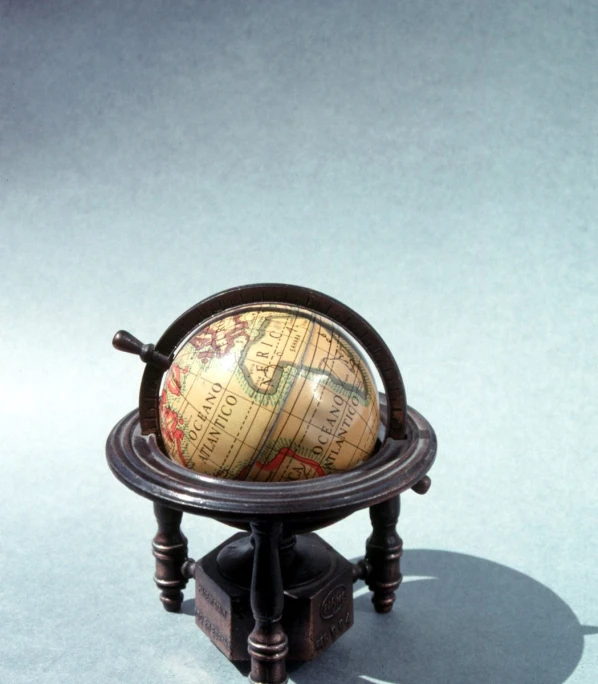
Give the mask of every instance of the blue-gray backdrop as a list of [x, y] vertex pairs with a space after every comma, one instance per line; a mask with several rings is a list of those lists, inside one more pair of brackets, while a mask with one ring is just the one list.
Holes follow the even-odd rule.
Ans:
[[[598, 6], [595, 0], [291, 2], [0, 0], [0, 435], [0, 566], [0, 681], [9, 683], [228, 683], [242, 677], [194, 626], [189, 601], [180, 616], [163, 612], [153, 585], [149, 542], [155, 530], [151, 505], [117, 483], [104, 463], [104, 441], [112, 425], [136, 403], [142, 364], [111, 349], [111, 336], [122, 326], [150, 342], [186, 307], [226, 286], [275, 280], [306, 285], [340, 298], [371, 321], [396, 354], [411, 402], [437, 429], [440, 450], [428, 496], [404, 495], [405, 582], [394, 614], [377, 617], [358, 586], [355, 627], [319, 660], [292, 671], [293, 682], [430, 684], [595, 684], [598, 670], [597, 496]], [[323, 535], [350, 559], [361, 555], [370, 524], [365, 511], [325, 531]], [[193, 519], [185, 522], [193, 556], [200, 556], [230, 533], [219, 524]]]

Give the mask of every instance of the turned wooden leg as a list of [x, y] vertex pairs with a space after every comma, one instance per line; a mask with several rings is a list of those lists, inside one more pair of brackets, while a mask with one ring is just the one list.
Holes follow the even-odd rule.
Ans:
[[182, 512], [174, 510], [158, 503], [154, 503], [154, 511], [158, 525], [158, 530], [153, 540], [153, 554], [156, 559], [156, 567], [154, 580], [161, 592], [160, 597], [165, 609], [170, 612], [176, 612], [180, 610], [183, 597], [182, 591], [188, 580], [183, 576], [181, 568], [187, 556], [187, 540], [180, 528]]
[[281, 621], [284, 603], [284, 599], [279, 552], [279, 543], [282, 531], [282, 523], [251, 523], [252, 536], [254, 547], [254, 556], [250, 599], [255, 625], [248, 639], [248, 652], [251, 658], [251, 671], [248, 679], [255, 684], [285, 684], [288, 680], [285, 661], [288, 650], [288, 639], [282, 627]]
[[396, 530], [400, 509], [400, 498], [398, 495], [388, 500], [370, 508], [370, 515], [373, 531], [366, 544], [366, 561], [370, 566], [366, 582], [373, 593], [372, 601], [377, 612], [384, 613], [391, 611], [395, 598], [395, 592], [398, 588], [402, 580], [400, 565], [403, 543]]

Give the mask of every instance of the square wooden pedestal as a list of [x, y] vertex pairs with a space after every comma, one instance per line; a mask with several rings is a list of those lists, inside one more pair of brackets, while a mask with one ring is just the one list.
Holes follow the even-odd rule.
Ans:
[[[353, 566], [315, 533], [303, 535], [305, 541], [317, 548], [320, 554], [329, 557], [326, 569], [313, 579], [303, 577], [296, 583], [284, 584], [284, 604], [282, 624], [289, 641], [288, 659], [302, 661], [314, 659], [353, 624]], [[255, 625], [250, 603], [250, 576], [246, 577], [247, 586], [241, 586], [224, 575], [216, 559], [224, 547], [248, 537], [243, 532], [230, 538], [195, 563], [195, 582], [196, 586], [195, 609], [196, 624], [229, 659], [235, 661], [249, 660], [247, 647], [249, 635]], [[293, 577], [291, 567], [288, 576]]]

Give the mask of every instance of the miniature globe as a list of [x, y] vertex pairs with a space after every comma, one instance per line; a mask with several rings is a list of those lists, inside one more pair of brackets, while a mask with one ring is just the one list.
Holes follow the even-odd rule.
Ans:
[[308, 479], [347, 470], [367, 460], [373, 454], [380, 423], [378, 395], [372, 374], [360, 350], [348, 335], [330, 319], [300, 307], [265, 304], [229, 310], [204, 322], [180, 345], [164, 378], [159, 400], [159, 422], [162, 440], [166, 453], [174, 462], [198, 472], [222, 478], [257, 481], [282, 481]]

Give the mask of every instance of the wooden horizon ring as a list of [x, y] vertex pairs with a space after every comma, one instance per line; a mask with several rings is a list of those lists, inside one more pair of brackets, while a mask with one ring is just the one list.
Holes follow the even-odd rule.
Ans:
[[146, 435], [141, 434], [137, 409], [131, 412], [117, 423], [109, 435], [106, 446], [107, 459], [114, 476], [138, 494], [172, 508], [213, 518], [245, 529], [249, 520], [279, 519], [297, 530], [309, 530], [328, 525], [358, 510], [381, 502], [412, 487], [422, 479], [432, 466], [436, 455], [436, 436], [429, 422], [414, 409], [409, 407], [406, 438], [400, 441], [389, 438], [371, 459], [352, 469], [323, 477], [293, 482], [249, 482], [217, 478], [186, 469], [170, 460], [160, 449], [154, 434]]

